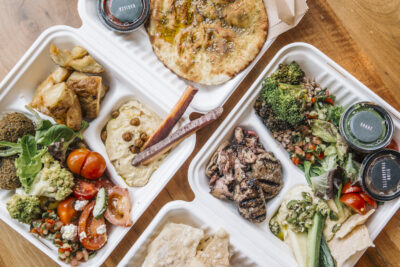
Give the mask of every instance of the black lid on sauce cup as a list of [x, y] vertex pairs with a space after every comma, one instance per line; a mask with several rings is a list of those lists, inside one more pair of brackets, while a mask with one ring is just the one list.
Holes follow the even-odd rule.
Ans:
[[371, 153], [384, 148], [390, 143], [393, 136], [394, 128], [392, 118], [386, 110], [378, 105], [370, 102], [361, 102], [354, 104], [347, 108], [341, 118], [339, 128], [341, 134], [347, 143], [354, 149], [363, 153]]
[[134, 31], [144, 23], [148, 17], [150, 12], [150, 4], [149, 0], [99, 0], [97, 9], [99, 17], [103, 24], [109, 29], [115, 31], [124, 33]]
[[361, 167], [360, 172], [362, 180], [362, 184], [365, 191], [373, 198], [380, 201], [387, 201], [392, 200], [400, 196], [400, 153], [394, 150], [385, 149], [387, 150], [381, 150], [375, 153], [368, 155], [364, 160]]

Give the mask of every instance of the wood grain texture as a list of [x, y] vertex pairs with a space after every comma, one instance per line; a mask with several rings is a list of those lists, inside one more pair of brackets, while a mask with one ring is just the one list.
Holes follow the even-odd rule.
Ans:
[[[246, 91], [279, 49], [287, 44], [298, 41], [310, 43], [320, 49], [340, 65], [346, 69], [396, 108], [400, 110], [400, 96], [399, 92], [400, 76], [400, 47], [399, 10], [400, 0], [309, 0], [310, 10], [300, 24], [294, 29], [280, 36], [226, 103], [223, 117], [205, 129], [200, 130], [197, 135], [197, 144], [193, 153], [130, 231], [107, 260], [103, 266], [116, 266], [138, 237], [144, 230], [164, 204], [175, 199], [192, 200], [194, 196], [188, 184], [187, 171], [191, 160]], [[79, 28], [81, 23], [76, 8], [77, 0], [32, 0], [28, 1], [18, 0], [0, 0], [0, 80], [5, 76], [41, 32], [52, 25], [64, 24]], [[0, 266], [57, 266], [54, 262], [0, 220]], [[369, 249], [357, 266], [399, 266], [400, 254], [400, 211], [396, 214], [375, 241], [376, 247]], [[193, 118], [199, 116], [194, 113]]]

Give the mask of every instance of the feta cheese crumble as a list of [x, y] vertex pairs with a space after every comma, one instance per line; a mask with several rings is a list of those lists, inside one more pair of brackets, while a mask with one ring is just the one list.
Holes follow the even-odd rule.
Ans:
[[79, 236], [80, 241], [81, 241], [86, 238], [87, 238], [86, 231], [85, 233], [84, 231], [80, 233]]
[[106, 225], [104, 224], [100, 226], [96, 229], [97, 234], [101, 235], [102, 234], [106, 233]]
[[87, 205], [88, 201], [89, 200], [76, 200], [74, 205], [74, 209], [77, 211], [79, 211], [83, 210], [86, 205]]
[[61, 230], [62, 236], [63, 239], [68, 240], [74, 240], [77, 235], [77, 226], [72, 224], [67, 225], [63, 226], [62, 226]]

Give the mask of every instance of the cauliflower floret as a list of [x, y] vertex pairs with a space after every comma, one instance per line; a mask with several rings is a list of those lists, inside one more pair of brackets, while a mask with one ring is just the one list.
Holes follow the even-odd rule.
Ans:
[[44, 166], [40, 172], [36, 175], [35, 180], [32, 185], [28, 193], [30, 195], [51, 197], [57, 200], [63, 200], [72, 193], [74, 185], [74, 178], [73, 174], [66, 169], [61, 167], [60, 163], [56, 160], [47, 152], [42, 158], [42, 162]]
[[23, 223], [30, 224], [32, 221], [41, 217], [40, 200], [35, 196], [31, 196], [15, 194], [13, 197], [8, 200], [7, 205], [7, 209], [11, 217], [12, 218], [17, 220]]

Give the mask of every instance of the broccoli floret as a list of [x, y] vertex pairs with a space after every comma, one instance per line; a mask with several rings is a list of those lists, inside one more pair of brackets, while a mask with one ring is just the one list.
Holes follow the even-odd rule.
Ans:
[[305, 75], [305, 73], [295, 61], [294, 61], [289, 64], [280, 64], [278, 70], [274, 72], [271, 76], [272, 79], [280, 83], [285, 83], [295, 85], [299, 85], [302, 81]]
[[299, 85], [302, 81], [305, 75], [305, 73], [295, 61], [292, 62], [288, 64], [280, 64], [278, 70], [275, 71], [271, 76], [272, 79], [280, 83], [284, 83], [296, 85]]
[[305, 100], [307, 96], [307, 90], [300, 85], [294, 85], [279, 83], [271, 78], [267, 78], [263, 84], [263, 88], [261, 93], [261, 97], [265, 100], [266, 104], [270, 107], [274, 115], [275, 119], [281, 121], [280, 125], [283, 126], [279, 128], [285, 128], [284, 125], [288, 126], [286, 127], [295, 126], [304, 121], [305, 117], [304, 113], [305, 109]]
[[30, 187], [27, 191], [28, 195], [43, 196], [50, 197], [59, 200], [63, 200], [72, 193], [74, 185], [74, 178], [73, 174], [66, 169], [61, 167], [60, 162], [56, 160], [48, 153], [43, 155], [41, 160], [44, 165], [41, 171], [36, 175], [35, 179]]
[[25, 195], [15, 194], [7, 203], [7, 209], [11, 217], [23, 223], [30, 224], [34, 220], [40, 218], [41, 216], [40, 202], [38, 197]]

